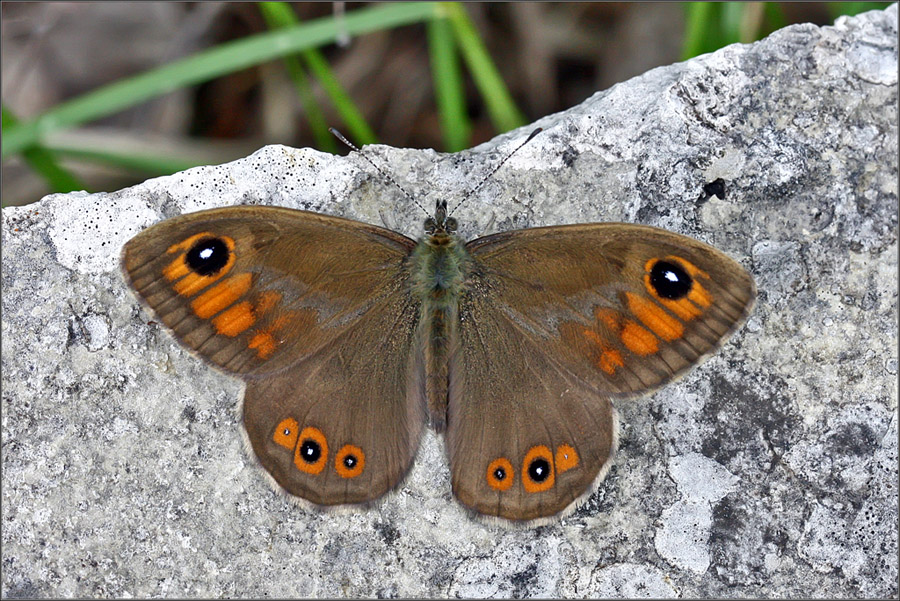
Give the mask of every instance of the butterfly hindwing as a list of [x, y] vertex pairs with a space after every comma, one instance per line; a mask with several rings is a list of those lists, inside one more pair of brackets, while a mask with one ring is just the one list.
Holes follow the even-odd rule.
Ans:
[[244, 401], [244, 422], [251, 445], [263, 465], [281, 487], [289, 492], [319, 505], [357, 504], [375, 500], [398, 485], [411, 466], [425, 422], [421, 354], [415, 332], [418, 308], [405, 293], [403, 280], [398, 277], [396, 294], [387, 297], [343, 331], [327, 346], [295, 367], [277, 376], [248, 380]]
[[307, 212], [268, 207], [233, 207], [189, 214], [163, 222], [139, 234], [123, 248], [123, 272], [140, 297], [179, 340], [208, 361], [247, 380], [243, 417], [251, 446], [264, 467], [286, 491], [321, 505], [364, 502], [377, 498], [399, 483], [412, 461], [422, 430], [421, 364], [415, 361], [417, 302], [409, 293], [407, 259], [415, 243], [402, 235], [362, 223]]
[[616, 446], [616, 421], [612, 403], [569, 372], [541, 347], [541, 341], [525, 334], [508, 314], [492, 307], [492, 297], [467, 294], [461, 302], [458, 352], [452, 358], [450, 373], [450, 392], [446, 438], [454, 494], [465, 505], [482, 514], [520, 521], [536, 520], [559, 513], [585, 493], [608, 463]]
[[[472, 241], [467, 245], [471, 258], [465, 294], [461, 300], [457, 348], [451, 367], [447, 439], [454, 491], [461, 501], [479, 512], [515, 520], [533, 520], [551, 516], [566, 509], [602, 475], [616, 444], [615, 418], [609, 398], [645, 393], [679, 376], [713, 350], [746, 318], [755, 296], [754, 284], [746, 271], [719, 251], [691, 239], [651, 227], [622, 224], [597, 224], [543, 228], [502, 233]], [[506, 477], [498, 483], [496, 465], [506, 465]]]

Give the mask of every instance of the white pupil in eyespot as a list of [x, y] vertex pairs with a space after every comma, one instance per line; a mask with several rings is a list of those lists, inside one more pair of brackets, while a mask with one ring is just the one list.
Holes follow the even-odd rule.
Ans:
[[678, 275], [672, 271], [666, 271], [664, 276], [668, 281], [677, 283], [679, 280]]
[[201, 250], [199, 254], [201, 259], [205, 260], [210, 258], [214, 252], [212, 248], [206, 248], [202, 250]]

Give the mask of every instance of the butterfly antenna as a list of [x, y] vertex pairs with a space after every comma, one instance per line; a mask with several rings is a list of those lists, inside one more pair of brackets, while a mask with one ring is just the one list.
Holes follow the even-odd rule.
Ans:
[[384, 171], [357, 147], [333, 127], [328, 127], [329, 131], [334, 135], [342, 142], [356, 152], [363, 158], [385, 178], [398, 188], [404, 195], [430, 217], [431, 214], [409, 193], [389, 174]]
[[539, 127], [530, 134], [526, 140], [513, 150], [501, 161], [475, 186], [470, 190], [456, 206], [452, 209], [448, 215], [448, 217], [477, 192], [483, 184], [487, 181], [519, 150], [528, 143], [541, 132], [544, 130]]

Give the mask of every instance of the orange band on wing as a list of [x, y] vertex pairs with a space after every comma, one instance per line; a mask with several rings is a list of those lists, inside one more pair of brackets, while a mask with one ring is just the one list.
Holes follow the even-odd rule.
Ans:
[[252, 305], [245, 301], [233, 306], [216, 316], [212, 321], [217, 333], [225, 336], [234, 337], [245, 331], [255, 323], [256, 319], [254, 314]]
[[[174, 283], [173, 288], [180, 296], [191, 297], [198, 293], [208, 286], [224, 276], [230, 268], [230, 262], [220, 273], [210, 276], [204, 276], [191, 272], [186, 277]], [[184, 258], [177, 259], [183, 262]]]
[[599, 334], [593, 330], [585, 328], [582, 333], [585, 338], [594, 346], [603, 347], [603, 341]]
[[611, 331], [617, 331], [619, 328], [620, 318], [618, 313], [611, 309], [598, 307], [594, 309], [594, 314], [597, 320], [604, 325]]
[[679, 321], [670, 315], [655, 303], [633, 293], [626, 293], [629, 310], [654, 333], [664, 340], [671, 341], [682, 337], [684, 333], [684, 327]]
[[695, 281], [690, 292], [687, 297], [691, 301], [700, 306], [706, 308], [712, 304], [712, 297], [706, 289], [697, 281]]
[[265, 332], [259, 332], [253, 336], [248, 344], [248, 347], [257, 351], [257, 357], [264, 360], [267, 359], [273, 354], [277, 347], [277, 343], [272, 334]]
[[[571, 326], [565, 330], [563, 336], [568, 338], [594, 365], [611, 375], [615, 373], [616, 368], [624, 365], [621, 353], [606, 343], [601, 335], [593, 329], [576, 326]], [[577, 339], [572, 338], [570, 333], [576, 327], [587, 346], [580, 345]], [[611, 314], [610, 310], [602, 310]], [[601, 310], [597, 310], [598, 315]]]
[[634, 322], [629, 320], [625, 323], [621, 333], [621, 339], [624, 345], [632, 352], [638, 355], [649, 355], [657, 352], [659, 348], [658, 340], [651, 332]]
[[196, 315], [202, 319], [207, 319], [230, 306], [250, 289], [252, 282], [252, 275], [248, 273], [243, 273], [227, 279], [200, 295], [191, 302], [192, 309]]
[[281, 301], [282, 297], [281, 293], [271, 290], [269, 290], [262, 293], [256, 305], [257, 312], [261, 315], [267, 312], [279, 302]]
[[602, 353], [598, 362], [598, 366], [605, 372], [613, 376], [617, 367], [623, 367], [624, 365], [623, 359], [620, 353], [617, 350], [611, 349], [605, 351]]
[[168, 265], [163, 270], [163, 276], [169, 281], [177, 280], [191, 273], [191, 271], [186, 262], [184, 255], [182, 255]]

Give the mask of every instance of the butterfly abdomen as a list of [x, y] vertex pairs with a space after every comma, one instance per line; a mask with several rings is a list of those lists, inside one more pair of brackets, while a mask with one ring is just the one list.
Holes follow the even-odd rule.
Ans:
[[468, 256], [463, 245], [457, 236], [442, 232], [423, 238], [412, 255], [413, 271], [413, 292], [421, 301], [421, 335], [426, 337], [424, 346], [426, 378], [426, 394], [431, 424], [439, 431], [443, 430], [446, 420], [448, 392], [448, 369], [450, 357], [456, 336], [456, 326], [458, 317], [458, 303], [464, 280], [464, 271]]

